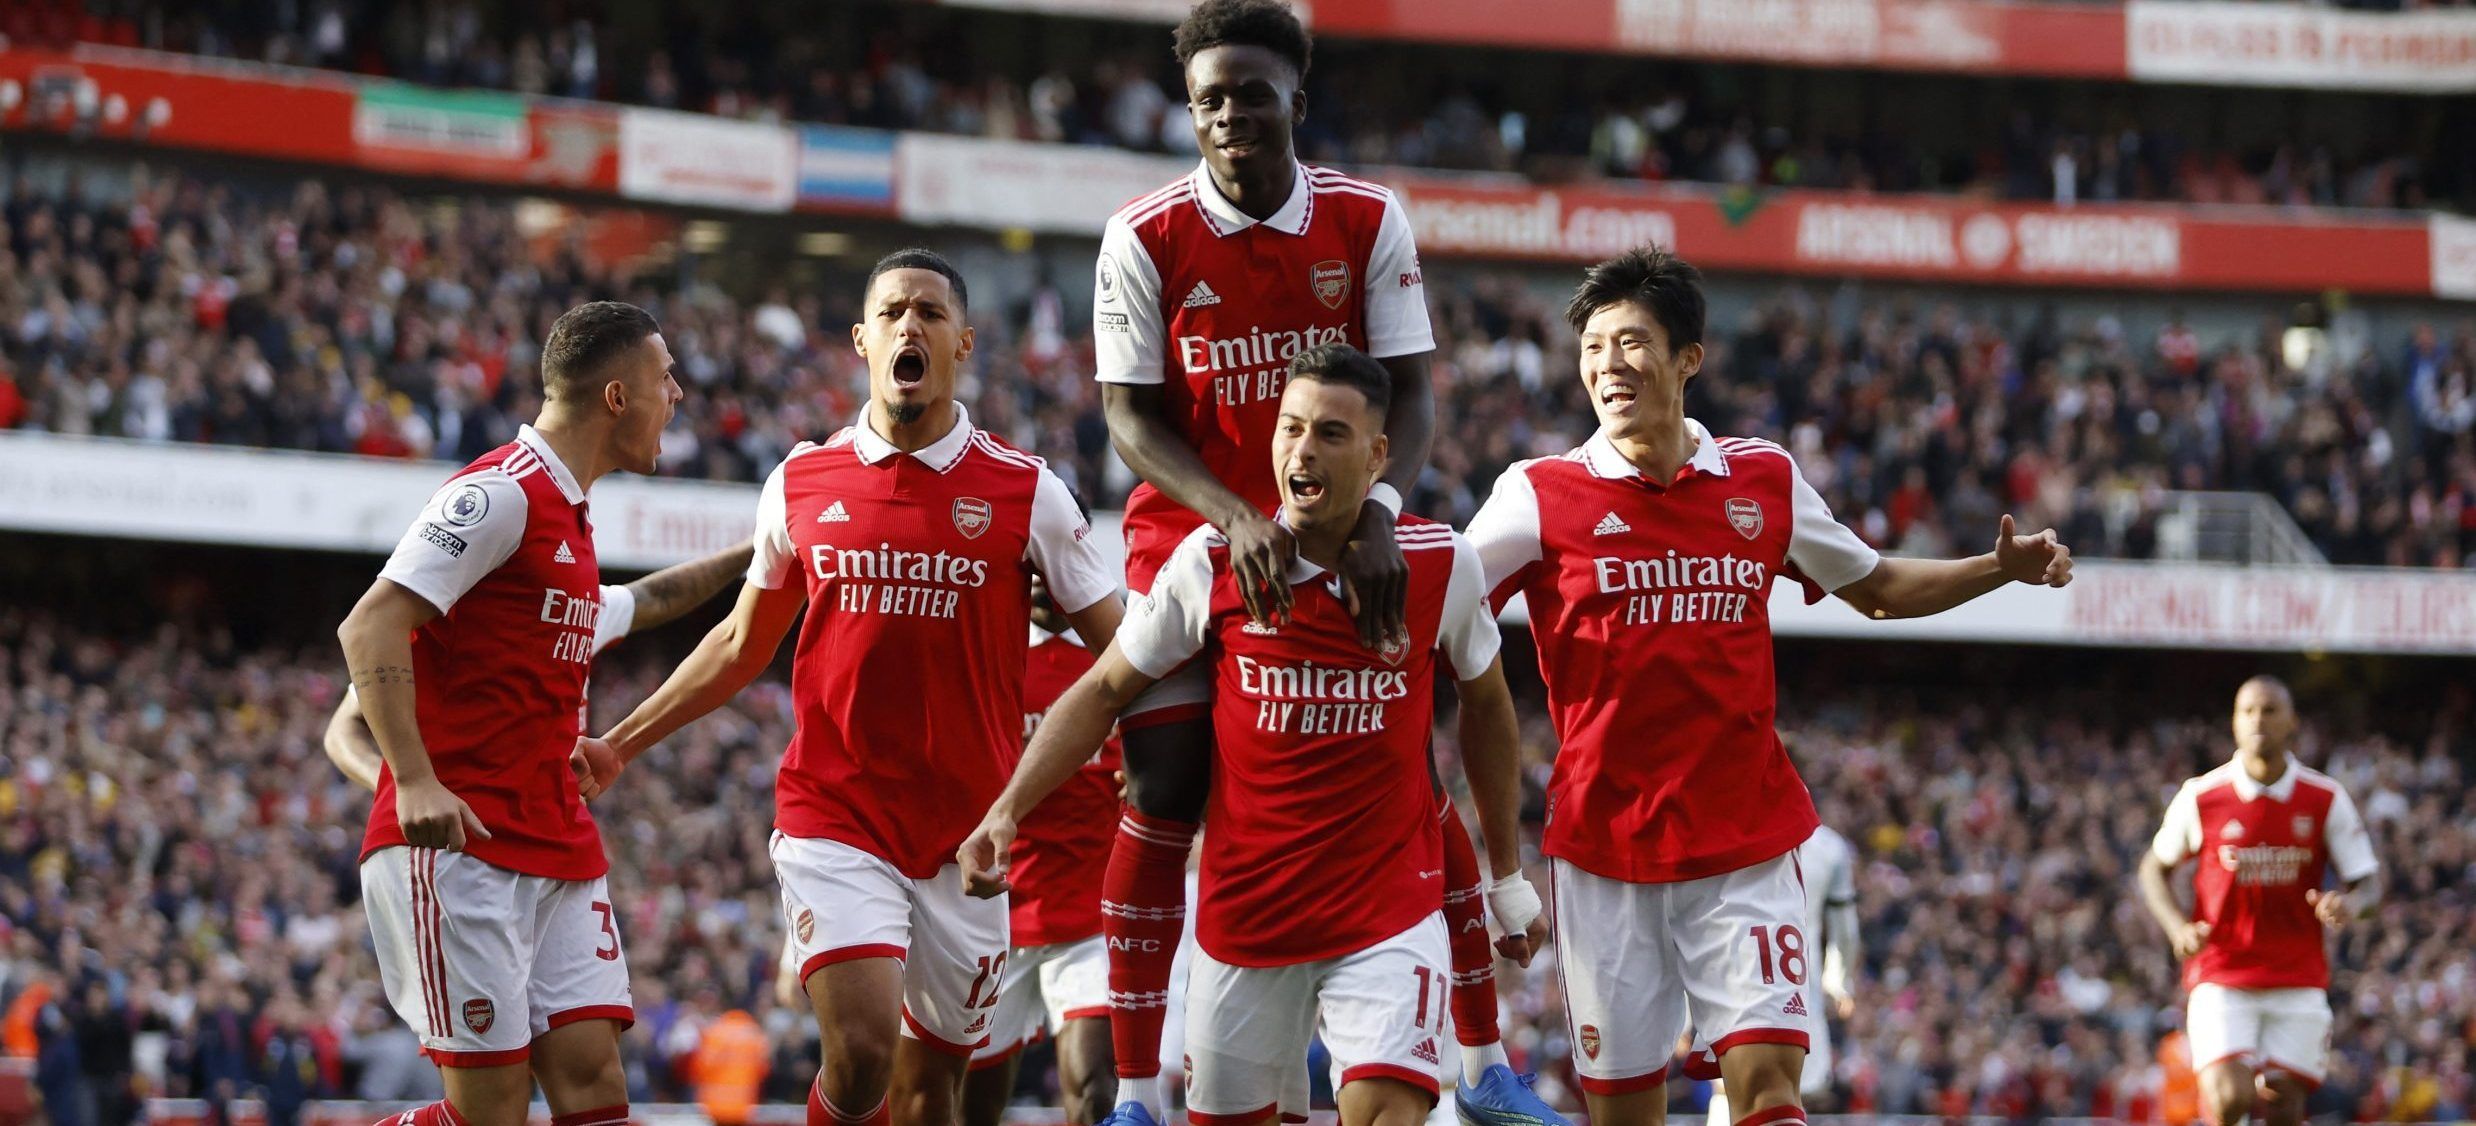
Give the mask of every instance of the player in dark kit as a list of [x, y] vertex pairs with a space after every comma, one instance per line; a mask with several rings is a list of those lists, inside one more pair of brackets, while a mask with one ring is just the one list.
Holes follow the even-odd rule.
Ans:
[[[1311, 42], [1295, 14], [1277, 0], [1205, 0], [1174, 33], [1201, 162], [1194, 172], [1122, 208], [1106, 225], [1095, 280], [1094, 324], [1099, 377], [1114, 447], [1144, 481], [1127, 502], [1128, 590], [1144, 594], [1177, 544], [1207, 523], [1226, 537], [1247, 610], [1267, 627], [1290, 614], [1290, 591], [1280, 580], [1296, 556], [1293, 537], [1270, 517], [1279, 493], [1265, 458], [1291, 357], [1322, 344], [1348, 344], [1378, 359], [1393, 384], [1384, 425], [1393, 456], [1360, 512], [1338, 574], [1364, 646], [1376, 650], [1401, 634], [1408, 568], [1393, 531], [1402, 496], [1425, 466], [1434, 419], [1426, 366], [1433, 347], [1417, 253], [1404, 209], [1386, 188], [1295, 160], [1291, 132], [1303, 118]], [[1127, 711], [1122, 724], [1129, 804], [1105, 874], [1104, 909], [1121, 1126], [1154, 1126], [1167, 1109], [1158, 1053], [1173, 958], [1185, 915], [1184, 866], [1211, 788], [1210, 685], [1200, 664], [1165, 678]], [[1511, 1073], [1499, 1042], [1479, 866], [1457, 812], [1440, 802], [1454, 975], [1453, 1012], [1466, 1078], [1458, 1100], [1466, 1118], [1508, 1124], [1558, 1120]]]

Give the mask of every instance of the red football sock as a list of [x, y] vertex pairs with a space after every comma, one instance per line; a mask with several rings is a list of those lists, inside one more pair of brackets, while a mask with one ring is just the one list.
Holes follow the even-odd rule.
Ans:
[[1102, 918], [1108, 953], [1112, 1035], [1117, 1075], [1122, 1078], [1148, 1078], [1160, 1074], [1160, 1047], [1173, 961], [1185, 921], [1185, 867], [1197, 825], [1153, 818], [1128, 807], [1124, 812], [1104, 876]]
[[630, 1106], [625, 1102], [606, 1107], [552, 1116], [552, 1126], [623, 1126], [629, 1121]]
[[890, 1126], [890, 1099], [881, 1098], [874, 1110], [861, 1115], [852, 1115], [842, 1111], [824, 1099], [821, 1088], [822, 1074], [808, 1091], [807, 1126]]
[[1493, 973], [1493, 951], [1489, 940], [1484, 903], [1484, 881], [1467, 828], [1449, 799], [1439, 798], [1445, 889], [1444, 909], [1450, 937], [1452, 984], [1449, 1001], [1459, 1044], [1475, 1047], [1499, 1042], [1498, 1001]]
[[1749, 1113], [1735, 1120], [1735, 1126], [1805, 1126], [1806, 1120], [1801, 1106], [1794, 1104], [1784, 1104]]
[[470, 1126], [448, 1101], [442, 1100], [380, 1120], [377, 1126]]

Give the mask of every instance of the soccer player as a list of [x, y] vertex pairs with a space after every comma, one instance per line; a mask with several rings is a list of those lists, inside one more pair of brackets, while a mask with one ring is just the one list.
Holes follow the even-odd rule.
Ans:
[[[2186, 1031], [2205, 1106], [2217, 1126], [2236, 1126], [2251, 1119], [2257, 1090], [2272, 1126], [2301, 1123], [2306, 1094], [2323, 1079], [2332, 1016], [2327, 997], [2329, 971], [2323, 931], [2368, 915], [2383, 895], [2380, 869], [2368, 830], [2349, 794], [2333, 778], [2299, 764], [2292, 752], [2297, 721], [2292, 697], [2283, 682], [2263, 675], [2246, 681], [2236, 693], [2232, 722], [2235, 750], [2231, 761], [2181, 785], [2138, 872], [2143, 900], [2184, 962], [2183, 979], [2188, 992]], [[2194, 861], [2194, 910], [2188, 915], [2169, 885], [2170, 872], [2189, 859]], [[2324, 887], [2333, 871], [2340, 886]]]
[[[1014, 1086], [1020, 1050], [1043, 1036], [1054, 1038], [1065, 1117], [1074, 1126], [1089, 1126], [1108, 1111], [1111, 1086], [1107, 964], [1101, 937], [1100, 884], [1120, 807], [1117, 781], [1120, 759], [1114, 739], [1033, 811], [1020, 827], [1013, 854], [1009, 952], [987, 1044], [974, 1055], [964, 1094], [962, 1126], [998, 1126]], [[1027, 741], [1053, 702], [1095, 661], [1037, 579], [1034, 584], [1022, 732]]]
[[[1386, 188], [1296, 161], [1291, 130], [1304, 116], [1311, 40], [1295, 14], [1278, 0], [1203, 0], [1173, 35], [1201, 160], [1195, 171], [1124, 207], [1106, 223], [1095, 279], [1094, 331], [1104, 406], [1114, 447], [1142, 479], [1125, 512], [1128, 589], [1145, 592], [1172, 550], [1198, 526], [1212, 525], [1228, 540], [1246, 607], [1266, 626], [1288, 611], [1289, 590], [1279, 581], [1297, 550], [1290, 533], [1270, 517], [1279, 495], [1264, 457], [1291, 356], [1320, 343], [1348, 343], [1376, 357], [1391, 377], [1390, 465], [1371, 491], [1337, 570], [1366, 646], [1378, 649], [1401, 630], [1406, 562], [1395, 541], [1394, 517], [1425, 464], [1434, 420], [1427, 368], [1433, 345], [1417, 251], [1403, 208]], [[1159, 1052], [1172, 955], [1184, 919], [1183, 870], [1209, 791], [1212, 727], [1204, 718], [1210, 686], [1200, 669], [1169, 678], [1132, 708], [1121, 724], [1129, 797], [1104, 884], [1119, 1126], [1158, 1126], [1167, 1105]], [[1465, 1065], [1464, 1114], [1494, 1126], [1561, 1121], [1510, 1072], [1496, 1029], [1496, 1004], [1476, 858], [1458, 815], [1443, 818], [1455, 967], [1454, 1016]]]
[[[1820, 825], [1797, 850], [1797, 868], [1807, 893], [1804, 933], [1819, 942], [1819, 973], [1807, 976], [1804, 1002], [1814, 1019], [1812, 1043], [1803, 1063], [1799, 1090], [1801, 1107], [1810, 1110], [1829, 1097], [1832, 1089], [1833, 1048], [1821, 1006], [1828, 1000], [1833, 1013], [1846, 1020], [1855, 1010], [1854, 984], [1863, 959], [1854, 885], [1855, 854], [1848, 840], [1828, 825]], [[1733, 1121], [1723, 1083], [1716, 1083], [1706, 1117], [1712, 1126], [1726, 1126]]]
[[1078, 634], [1104, 644], [1120, 616], [1117, 578], [1069, 491], [1042, 463], [973, 426], [953, 389], [973, 346], [964, 278], [941, 256], [915, 248], [888, 255], [872, 268], [853, 342], [870, 369], [870, 400], [861, 418], [823, 443], [798, 445], [764, 484], [747, 586], [732, 612], [643, 704], [601, 739], [579, 741], [580, 786], [589, 798], [610, 786], [628, 761], [754, 681], [799, 620], [791, 684], [798, 725], [779, 773], [773, 857], [805, 990], [819, 1022], [823, 1062], [807, 1111], [810, 1125], [892, 1122], [947, 1126], [955, 1120], [968, 1057], [986, 1038], [1008, 951], [1006, 902], [967, 897], [951, 856], [1020, 756], [1030, 575], [1038, 573]]
[[1211, 715], [1217, 738], [1186, 1035], [1189, 1118], [1201, 1126], [1249, 1126], [1300, 1113], [1309, 1036], [1318, 1032], [1341, 1066], [1340, 1113], [1347, 1126], [1408, 1126], [1423, 1119], [1437, 1097], [1438, 1040], [1450, 993], [1442, 857], [1429, 752], [1435, 671], [1442, 661], [1459, 684], [1464, 759], [1494, 868], [1509, 875], [1489, 892], [1510, 956], [1524, 963], [1544, 930], [1537, 896], [1519, 874], [1517, 732], [1475, 554], [1449, 527], [1402, 516], [1397, 535], [1410, 563], [1403, 632], [1376, 650], [1364, 645], [1337, 573], [1371, 485], [1386, 468], [1384, 427], [1392, 381], [1381, 365], [1348, 345], [1319, 345], [1292, 360], [1271, 445], [1284, 522], [1300, 549], [1281, 581], [1291, 589], [1290, 610], [1268, 625], [1249, 608], [1231, 543], [1215, 529], [1197, 529], [1174, 552], [1100, 661], [1050, 710], [1017, 774], [957, 857], [982, 892], [1003, 889], [1020, 819], [1098, 747], [1118, 714], [1161, 678], [1200, 658], [1214, 677]]
[[[626, 585], [602, 585], [592, 647], [594, 655], [633, 632], [666, 624], [713, 597], [746, 571], [752, 550], [744, 545], [660, 570]], [[349, 686], [329, 722], [323, 741], [329, 759], [347, 778], [366, 789], [376, 790], [383, 761], [356, 692]]]
[[617, 468], [650, 473], [680, 393], [657, 322], [641, 308], [597, 301], [566, 312], [554, 324], [541, 354], [544, 403], [537, 421], [451, 478], [432, 498], [338, 631], [354, 690], [384, 760], [362, 851], [363, 893], [387, 994], [442, 1069], [446, 1098], [400, 1119], [406, 1126], [521, 1126], [536, 1080], [558, 1126], [611, 1126], [629, 1117], [617, 1036], [634, 1017], [600, 838], [568, 772], [603, 604], [586, 499], [591, 484]]
[[1794, 853], [1819, 821], [1772, 724], [1776, 705], [1767, 590], [1783, 574], [1878, 618], [1935, 614], [2014, 581], [2062, 587], [2070, 578], [2070, 555], [2051, 532], [2019, 537], [2004, 516], [1993, 552], [1958, 562], [1883, 558], [1834, 520], [1782, 448], [1761, 439], [1716, 437], [1684, 414], [1685, 387], [1702, 367], [1705, 305], [1697, 271], [1665, 251], [1644, 247], [1593, 266], [1566, 309], [1600, 431], [1568, 454], [1517, 463], [1503, 474], [1469, 530], [1498, 600], [1524, 593], [1559, 742], [1543, 846], [1553, 865], [1555, 926], [1581, 1085], [1594, 1125], [1664, 1122], [1666, 1064], [1684, 1028], [1694, 1028], [1700, 1047], [1686, 1065], [1698, 1078], [1723, 1078], [1743, 1126], [1802, 1121], [1798, 1082], [1815, 1023], [1804, 988], [1813, 958]]

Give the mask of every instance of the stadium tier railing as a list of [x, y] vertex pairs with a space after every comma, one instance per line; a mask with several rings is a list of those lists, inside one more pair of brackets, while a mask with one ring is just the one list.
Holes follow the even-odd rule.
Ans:
[[[698, 208], [819, 215], [1092, 237], [1116, 208], [1187, 172], [1192, 160], [1104, 148], [756, 121], [483, 91], [449, 91], [333, 73], [85, 45], [68, 51], [0, 47], [0, 131], [120, 142]], [[2476, 221], [2445, 214], [2218, 206], [1993, 203], [1964, 197], [1606, 183], [1542, 185], [1519, 179], [1384, 168], [1367, 173], [1402, 195], [1427, 256], [1574, 263], [1647, 242], [1664, 244], [1712, 271], [2035, 286], [2358, 294], [2476, 299]]]
[[2283, 506], [2261, 492], [2197, 491], [2168, 491], [2159, 500], [2157, 559], [2168, 560], [2282, 566], [2321, 567], [2329, 561]]

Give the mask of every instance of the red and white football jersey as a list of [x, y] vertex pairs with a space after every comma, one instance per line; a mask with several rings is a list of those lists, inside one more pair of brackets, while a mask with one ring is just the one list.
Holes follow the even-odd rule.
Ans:
[[2379, 866], [2367, 829], [2348, 793], [2334, 779], [2288, 758], [2286, 772], [2274, 783], [2262, 786], [2233, 761], [2186, 782], [2172, 799], [2151, 851], [2169, 867], [2194, 858], [2196, 917], [2210, 927], [2208, 941], [2184, 965], [2185, 987], [2207, 983], [2236, 989], [2327, 988], [2329, 976], [2323, 929], [2304, 893], [2321, 887], [2329, 870], [2348, 883], [2372, 875]]
[[[477, 859], [515, 872], [565, 880], [587, 880], [606, 874], [607, 864], [594, 821], [578, 794], [567, 761], [580, 730], [587, 683], [605, 611], [584, 490], [537, 432], [524, 425], [515, 440], [475, 460], [434, 494], [379, 573], [442, 611], [412, 636], [418, 727], [438, 779], [472, 808], [492, 837], [469, 840], [467, 851]], [[397, 819], [393, 771], [382, 768], [362, 855], [405, 842]]]
[[1244, 966], [1291, 965], [1352, 953], [1399, 933], [1442, 906], [1442, 862], [1429, 759], [1437, 653], [1458, 682], [1484, 674], [1497, 655], [1499, 640], [1476, 553], [1449, 527], [1404, 515], [1396, 531], [1410, 568], [1407, 643], [1379, 654], [1363, 648], [1334, 576], [1301, 558], [1288, 576], [1295, 595], [1291, 622], [1259, 627], [1246, 614], [1230, 569], [1226, 542], [1211, 528], [1198, 529], [1173, 553], [1148, 594], [1134, 601], [1117, 637], [1120, 650], [1139, 671], [1158, 678], [1207, 650], [1214, 674], [1214, 773], [1202, 856], [1197, 941], [1217, 961]]
[[1030, 573], [1040, 572], [1057, 604], [1075, 613], [1115, 594], [1118, 581], [1067, 488], [1036, 459], [975, 428], [959, 403], [948, 435], [907, 455], [860, 421], [821, 444], [803, 443], [769, 476], [762, 493], [748, 582], [766, 590], [804, 582], [808, 598], [796, 645], [792, 681], [797, 726], [777, 779], [777, 828], [789, 836], [836, 841], [878, 856], [912, 879], [928, 879], [946, 865], [1013, 769], [1020, 751]]
[[[1195, 172], [1123, 208], [1106, 223], [1096, 274], [1094, 325], [1098, 378], [1103, 382], [1164, 385], [1170, 419], [1218, 479], [1268, 514], [1279, 502], [1269, 451], [1290, 357], [1316, 344], [1348, 343], [1379, 359], [1433, 350], [1419, 261], [1404, 209], [1387, 189], [1328, 169], [1300, 165], [1289, 200], [1271, 218], [1258, 222], [1227, 202], [1200, 163]], [[1130, 589], [1146, 590], [1164, 559], [1203, 519], [1143, 483], [1131, 495], [1124, 515]]]
[[[1121, 765], [1120, 745], [1113, 735], [1094, 758], [1042, 802], [1019, 825], [1010, 860], [1010, 928], [1014, 947], [1031, 947], [1078, 941], [1101, 933], [1101, 885], [1118, 822], [1120, 804], [1114, 775]], [[1053, 703], [1097, 660], [1074, 634], [1053, 634], [1033, 626], [1030, 635], [1022, 730], [1026, 742]]]
[[1808, 585], [1810, 599], [1867, 576], [1879, 560], [1876, 553], [1836, 520], [1781, 447], [1755, 438], [1717, 438], [1689, 419], [1696, 451], [1671, 482], [1650, 481], [1601, 434], [1563, 456], [1520, 462], [1506, 471], [1469, 529], [1497, 604], [1524, 593], [1560, 747], [1551, 784], [1544, 850], [1598, 876], [1635, 882], [1677, 882], [1733, 871], [1797, 848], [1819, 823], [1809, 795], [1775, 732], [1775, 672], [1766, 598], [1774, 580], [1784, 574]]

